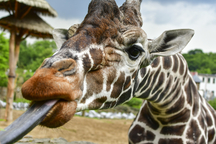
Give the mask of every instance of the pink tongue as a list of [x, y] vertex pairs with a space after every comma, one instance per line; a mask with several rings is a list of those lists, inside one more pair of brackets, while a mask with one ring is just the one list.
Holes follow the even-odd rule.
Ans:
[[51, 128], [55, 128], [63, 125], [69, 121], [74, 115], [76, 111], [77, 103], [74, 101], [70, 101], [70, 102], [62, 100], [61, 100], [57, 102], [47, 115], [46, 117], [40, 124], [47, 127]]

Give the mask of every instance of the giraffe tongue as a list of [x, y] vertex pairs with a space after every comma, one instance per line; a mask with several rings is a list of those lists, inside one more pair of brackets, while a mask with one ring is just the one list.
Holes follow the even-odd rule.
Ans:
[[42, 102], [37, 102], [34, 104], [23, 114], [10, 125], [7, 127], [6, 127], [4, 131], [0, 131], [0, 144], [14, 143], [20, 139], [33, 129], [35, 127], [42, 122], [46, 115], [49, 111], [55, 104], [58, 100], [48, 100], [50, 101]]

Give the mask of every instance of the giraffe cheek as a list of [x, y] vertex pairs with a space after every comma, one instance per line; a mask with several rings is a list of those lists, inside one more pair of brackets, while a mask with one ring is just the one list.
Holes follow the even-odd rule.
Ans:
[[51, 110], [47, 115], [45, 119], [40, 123], [40, 125], [45, 126], [51, 128], [55, 128], [63, 125], [69, 121], [74, 115], [76, 111], [77, 103], [74, 101], [69, 102], [62, 100], [58, 102]]

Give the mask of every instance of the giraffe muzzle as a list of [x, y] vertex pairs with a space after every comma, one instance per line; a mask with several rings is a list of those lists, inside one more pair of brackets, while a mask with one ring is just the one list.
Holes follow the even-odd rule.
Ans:
[[22, 93], [23, 97], [29, 100], [34, 101], [43, 101], [53, 99], [63, 99], [67, 101], [73, 101], [81, 96], [82, 92], [80, 87], [80, 83], [81, 79], [78, 73], [77, 72], [77, 65], [74, 59], [65, 59], [54, 62], [50, 67], [46, 68], [41, 68], [36, 71], [35, 74], [22, 85]]

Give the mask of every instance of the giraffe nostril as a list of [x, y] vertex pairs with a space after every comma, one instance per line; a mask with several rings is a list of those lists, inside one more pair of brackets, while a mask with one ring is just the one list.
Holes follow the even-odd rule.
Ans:
[[51, 67], [57, 69], [57, 70], [65, 75], [70, 75], [74, 73], [75, 73], [76, 69], [76, 64], [75, 60], [71, 59], [64, 59], [57, 61], [53, 63]]
[[57, 70], [60, 71], [64, 70], [64, 68], [60, 68], [60, 69]]
[[71, 69], [67, 71], [68, 70], [64, 71], [66, 70], [62, 71], [61, 71], [64, 75], [65, 76], [73, 75], [76, 71], [76, 68], [72, 68], [74, 69]]

